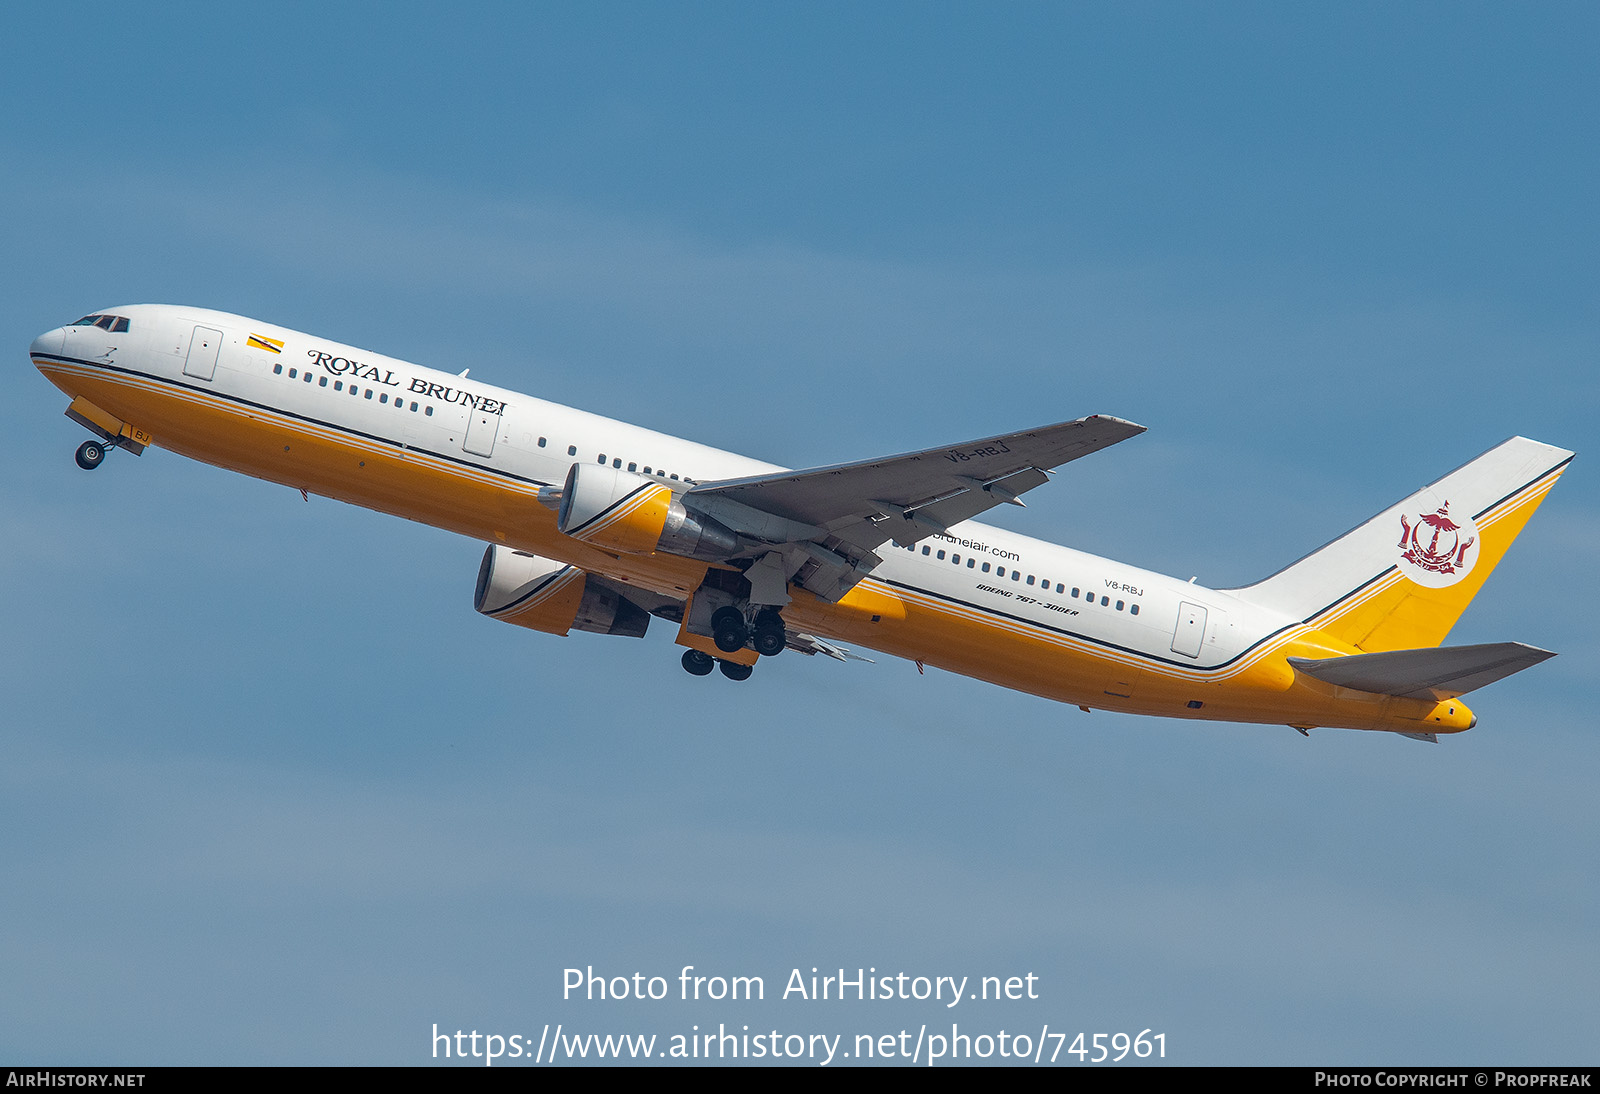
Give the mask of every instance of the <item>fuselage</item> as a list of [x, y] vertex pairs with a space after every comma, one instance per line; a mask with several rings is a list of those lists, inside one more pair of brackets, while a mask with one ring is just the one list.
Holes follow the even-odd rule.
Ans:
[[[568, 563], [611, 580], [681, 600], [699, 586], [708, 564], [664, 553], [628, 554], [601, 550], [560, 533], [552, 511], [535, 500], [541, 487], [561, 483], [574, 462], [603, 464], [656, 478], [671, 488], [783, 470], [777, 466], [538, 398], [239, 316], [179, 306], [138, 305], [105, 312], [124, 322], [57, 328], [34, 341], [31, 358], [55, 385], [179, 454], [258, 477]], [[1295, 672], [1288, 657], [1324, 658], [1359, 652], [1313, 626], [1235, 596], [969, 520], [912, 545], [885, 544], [880, 566], [835, 604], [798, 589], [783, 615], [798, 629], [1079, 706], [1176, 717], [1435, 733], [1465, 730], [1476, 720], [1464, 704], [1380, 695], [1338, 688]]]

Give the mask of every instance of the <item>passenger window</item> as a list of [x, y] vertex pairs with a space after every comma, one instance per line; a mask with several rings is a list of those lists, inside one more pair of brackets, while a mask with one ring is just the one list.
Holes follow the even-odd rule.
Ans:
[[273, 371], [275, 375], [281, 375], [283, 371], [283, 366], [279, 363], [274, 365]]
[[304, 382], [309, 383], [313, 380], [313, 374], [308, 371], [302, 374], [302, 378]]
[[603, 465], [607, 462], [607, 458], [603, 453], [599, 453], [597, 458], [597, 462], [599, 465]]
[[387, 404], [388, 400], [388, 393], [381, 393], [379, 397], [380, 403]]
[[669, 476], [671, 480], [678, 480], [679, 478], [678, 473], [673, 473]]
[[410, 403], [409, 408], [410, 412], [415, 412], [419, 409], [419, 404], [414, 401]]
[[647, 475], [653, 474], [652, 469], [649, 465], [645, 465], [643, 469], [643, 473]]
[[1064, 591], [1064, 586], [1060, 583], [1055, 584], [1055, 592], [1059, 594]]
[[1080, 589], [1076, 587], [1073, 587], [1070, 595], [1074, 598], [1078, 598], [1080, 595]]
[[429, 405], [425, 407], [425, 416], [432, 416], [434, 411], [433, 405]]
[[991, 571], [991, 565], [986, 562], [981, 566], [982, 572], [987, 573]]
[[1115, 609], [1120, 612], [1124, 610], [1124, 601], [1118, 600], [1115, 604]]
[[997, 576], [1001, 578], [1005, 577], [1006, 572], [1004, 567], [997, 567], [995, 572]]
[[576, 446], [569, 446], [567, 451], [569, 456], [577, 456], [577, 451]]
[[1130, 614], [1135, 615], [1139, 614], [1139, 606], [1136, 602], [1130, 606]]
[[618, 458], [613, 458], [612, 464], [615, 469], [620, 469], [622, 465], [622, 461]]
[[289, 378], [292, 380], [298, 378], [298, 370], [292, 367], [289, 371]]
[[1035, 579], [1033, 575], [1028, 575], [1026, 580], [1026, 584], [1031, 586], [1035, 584]]
[[1020, 571], [1013, 569], [1010, 574], [1010, 579], [1017, 582], [1020, 578]]
[[373, 392], [372, 389], [366, 389], [364, 397], [368, 400], [371, 400], [373, 396]]
[[1108, 596], [1102, 595], [1100, 599], [1101, 606], [1109, 606], [1110, 602]]
[[[546, 447], [546, 437], [539, 437], [537, 443], [538, 447]], [[431, 407], [429, 412], [431, 413]]]
[[328, 379], [325, 375], [319, 378], [319, 386], [324, 387], [324, 388], [328, 386]]
[[936, 556], [938, 560], [944, 560], [946, 556], [946, 552], [942, 549], [937, 552], [937, 556]]
[[972, 557], [968, 557], [966, 564], [967, 568], [973, 568], [975, 565], [975, 561]]
[[637, 472], [637, 462], [629, 462], [628, 467], [629, 472]]
[[342, 381], [336, 380], [333, 385], [335, 392], [343, 392], [343, 386]]

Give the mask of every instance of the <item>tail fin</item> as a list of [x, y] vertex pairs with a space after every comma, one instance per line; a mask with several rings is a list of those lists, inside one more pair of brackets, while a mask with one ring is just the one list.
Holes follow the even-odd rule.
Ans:
[[1369, 653], [1436, 646], [1441, 643], [1573, 456], [1569, 451], [1515, 436], [1260, 583], [1231, 591], [1240, 598], [1289, 614]]

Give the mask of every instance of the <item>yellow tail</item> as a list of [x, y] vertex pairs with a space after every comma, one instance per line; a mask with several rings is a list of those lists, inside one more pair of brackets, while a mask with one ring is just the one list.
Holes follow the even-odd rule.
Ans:
[[1440, 645], [1574, 455], [1569, 451], [1516, 436], [1262, 582], [1233, 591], [1241, 598], [1280, 610], [1366, 652], [1418, 649]]

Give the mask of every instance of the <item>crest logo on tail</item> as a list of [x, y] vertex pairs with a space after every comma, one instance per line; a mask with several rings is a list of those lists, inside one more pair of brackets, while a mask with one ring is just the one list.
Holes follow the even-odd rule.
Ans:
[[1436, 511], [1415, 516], [1401, 515], [1400, 568], [1414, 582], [1431, 588], [1440, 588], [1455, 584], [1470, 573], [1477, 559], [1479, 530], [1471, 518], [1453, 519], [1449, 513], [1449, 502], [1445, 501]]

